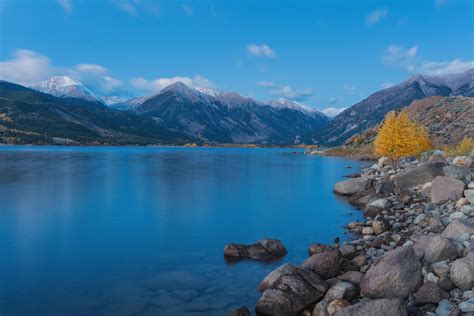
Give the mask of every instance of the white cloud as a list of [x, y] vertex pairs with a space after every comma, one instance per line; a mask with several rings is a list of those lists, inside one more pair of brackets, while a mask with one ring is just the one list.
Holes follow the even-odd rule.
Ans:
[[13, 58], [5, 61], [0, 61], [0, 78], [4, 80], [22, 84], [30, 84], [45, 80], [55, 74], [55, 68], [53, 67], [49, 58], [34, 51], [23, 49], [16, 49], [13, 54]]
[[64, 11], [68, 13], [72, 12], [72, 5], [71, 0], [57, 0], [58, 4], [61, 6]]
[[457, 59], [452, 61], [436, 62], [425, 62], [419, 67], [418, 71], [419, 73], [431, 76], [442, 76], [448, 74], [455, 74], [464, 72], [474, 67], [474, 61], [464, 61]]
[[123, 86], [121, 81], [111, 76], [106, 68], [97, 64], [78, 64], [71, 67], [59, 67], [54, 65], [48, 57], [34, 51], [23, 49], [19, 49], [14, 52], [12, 59], [0, 61], [0, 78], [9, 81], [24, 85], [29, 85], [46, 80], [53, 76], [66, 75], [83, 83], [95, 91], [104, 94], [114, 93], [120, 91]]
[[302, 101], [310, 97], [314, 94], [312, 89], [295, 89], [288, 85], [280, 85], [275, 83], [271, 81], [259, 81], [256, 85], [263, 88], [268, 89], [270, 94], [276, 97], [283, 98], [296, 101]]
[[340, 108], [333, 107], [329, 107], [322, 110], [322, 111], [326, 116], [330, 117], [334, 117], [341, 113], [342, 112], [346, 109], [348, 108], [344, 107], [338, 107]]
[[188, 4], [185, 4], [182, 6], [183, 10], [187, 16], [192, 16], [193, 14], [193, 8], [192, 6]]
[[258, 45], [256, 44], [251, 44], [247, 46], [247, 50], [250, 55], [253, 56], [262, 57], [273, 58], [277, 57], [275, 51], [265, 44]]
[[189, 86], [197, 87], [212, 88], [215, 86], [211, 81], [204, 77], [199, 75], [192, 77], [183, 77], [179, 76], [167, 78], [161, 78], [153, 79], [149, 80], [142, 77], [137, 77], [130, 80], [132, 87], [138, 90], [149, 93], [155, 93], [168, 86], [177, 82], [181, 82]]
[[418, 46], [416, 45], [408, 49], [404, 49], [402, 46], [390, 45], [387, 49], [382, 60], [385, 65], [401, 67], [410, 73], [418, 73], [431, 76], [443, 76], [443, 75], [460, 73], [464, 72], [474, 67], [474, 61], [470, 60], [464, 61], [459, 59], [455, 59], [450, 61], [430, 61], [417, 58], [418, 52]]
[[385, 18], [388, 14], [388, 9], [378, 9], [370, 13], [366, 18], [366, 22], [368, 25], [372, 25], [378, 23], [381, 19]]
[[415, 69], [416, 62], [416, 58], [418, 51], [418, 46], [416, 45], [412, 46], [411, 48], [405, 49], [401, 46], [395, 45], [390, 45], [387, 49], [382, 59], [384, 64], [398, 66], [403, 68], [412, 73]]

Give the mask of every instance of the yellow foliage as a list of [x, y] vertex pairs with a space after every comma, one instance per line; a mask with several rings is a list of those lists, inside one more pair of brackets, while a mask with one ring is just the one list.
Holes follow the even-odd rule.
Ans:
[[376, 154], [379, 155], [386, 156], [394, 160], [405, 157], [418, 155], [423, 152], [432, 148], [432, 144], [425, 127], [423, 125], [416, 123], [410, 119], [408, 113], [404, 110], [397, 115], [395, 112], [388, 113], [383, 124], [380, 128], [377, 136], [374, 142], [374, 149]]
[[466, 136], [460, 141], [460, 143], [454, 146], [449, 147], [449, 146], [444, 147], [443, 150], [445, 152], [449, 155], [457, 156], [470, 154], [474, 147], [474, 139]]

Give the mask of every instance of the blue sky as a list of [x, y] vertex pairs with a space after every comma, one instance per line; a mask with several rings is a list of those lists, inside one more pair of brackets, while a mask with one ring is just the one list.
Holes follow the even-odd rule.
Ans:
[[25, 84], [41, 81], [53, 75], [68, 75], [83, 82], [93, 90], [106, 95], [136, 96], [150, 94], [177, 80], [194, 85], [234, 91], [262, 100], [282, 97], [299, 101], [319, 109], [347, 107], [382, 88], [404, 80], [417, 73], [437, 75], [462, 71], [474, 66], [474, 1], [467, 0], [385, 1], [277, 1], [223, 1], [81, 0], [0, 0], [0, 78]]

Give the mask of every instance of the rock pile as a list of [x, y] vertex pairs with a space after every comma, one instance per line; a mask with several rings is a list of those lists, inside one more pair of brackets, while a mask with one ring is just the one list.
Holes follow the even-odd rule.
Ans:
[[347, 229], [357, 237], [342, 244], [329, 245], [313, 244], [308, 248], [309, 256], [300, 267], [289, 264], [285, 264], [269, 274], [258, 288], [263, 292], [256, 308], [257, 315], [353, 316], [380, 315], [388, 316], [411, 315], [433, 315], [441, 316], [474, 315], [474, 176], [473, 161], [471, 157], [444, 158], [440, 155], [433, 155], [425, 163], [411, 158], [400, 162], [395, 170], [385, 157], [380, 159], [378, 163], [362, 171], [360, 177], [349, 179], [335, 185], [334, 192], [349, 197], [349, 202], [364, 209], [365, 221], [348, 223]]

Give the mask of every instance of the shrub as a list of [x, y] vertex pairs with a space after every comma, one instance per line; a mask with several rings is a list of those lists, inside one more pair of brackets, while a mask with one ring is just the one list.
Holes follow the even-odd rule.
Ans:
[[452, 146], [447, 146], [443, 147], [443, 150], [446, 154], [455, 156], [468, 155], [471, 153], [474, 147], [474, 139], [466, 136], [459, 142], [459, 144]]
[[406, 110], [403, 110], [398, 115], [394, 112], [388, 113], [382, 125], [379, 130], [376, 138], [374, 142], [374, 149], [376, 154], [389, 157], [394, 161], [400, 158], [411, 156], [416, 156], [427, 150], [432, 149], [432, 144], [425, 127], [421, 124], [415, 122], [410, 119]]

